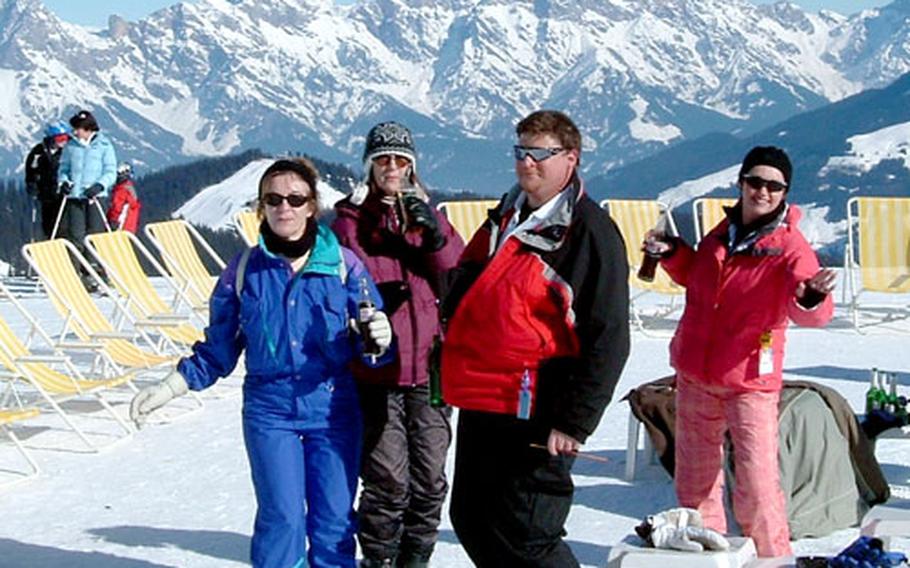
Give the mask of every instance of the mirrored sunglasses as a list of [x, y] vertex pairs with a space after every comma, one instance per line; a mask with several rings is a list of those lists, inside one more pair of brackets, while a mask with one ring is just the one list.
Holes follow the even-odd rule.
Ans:
[[404, 156], [389, 154], [378, 156], [373, 159], [374, 163], [382, 167], [388, 166], [393, 159], [395, 164], [399, 168], [404, 168], [411, 164], [411, 160]]
[[542, 162], [564, 151], [564, 148], [560, 147], [530, 147], [518, 145], [513, 146], [514, 156], [517, 161], [522, 161], [529, 155], [534, 162]]
[[276, 193], [266, 193], [261, 199], [268, 205], [272, 207], [279, 207], [283, 201], [287, 201], [288, 205], [294, 208], [298, 208], [303, 206], [310, 200], [309, 196], [298, 194], [281, 195]]
[[778, 193], [787, 189], [787, 184], [772, 180], [768, 180], [756, 175], [751, 175], [743, 177], [743, 181], [753, 190], [758, 191], [763, 187], [766, 187], [769, 193]]

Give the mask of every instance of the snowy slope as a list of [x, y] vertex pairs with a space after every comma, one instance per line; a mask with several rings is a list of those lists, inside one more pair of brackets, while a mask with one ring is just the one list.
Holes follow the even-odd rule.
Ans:
[[[245, 566], [255, 507], [240, 427], [240, 397], [207, 399], [205, 410], [167, 425], [148, 426], [131, 440], [98, 455], [75, 453], [64, 448], [73, 441], [49, 415], [17, 430], [33, 450], [44, 472], [39, 478], [2, 493], [0, 503], [0, 564], [6, 568], [33, 568], [39, 566], [67, 566], [73, 568], [200, 568]], [[658, 466], [643, 465], [631, 483], [623, 479], [628, 406], [618, 400], [629, 388], [671, 372], [667, 364], [668, 338], [647, 337], [635, 331], [631, 354], [612, 404], [584, 449], [610, 461], [604, 464], [579, 459], [574, 470], [577, 497], [569, 519], [567, 540], [584, 567], [603, 566], [611, 547], [628, 535], [643, 516], [675, 505], [672, 483]], [[785, 377], [817, 381], [839, 390], [857, 410], [862, 409], [869, 367], [898, 370], [904, 394], [910, 383], [906, 353], [907, 336], [895, 333], [895, 327], [910, 331], [907, 321], [860, 336], [849, 328], [842, 309], [827, 330], [792, 329], [789, 335]], [[905, 441], [880, 440], [876, 452], [894, 492], [890, 505], [910, 509], [910, 455]], [[433, 566], [440, 568], [471, 567], [445, 515]], [[856, 538], [859, 529], [847, 528], [824, 538], [800, 540], [793, 545], [797, 553], [834, 554]], [[51, 330], [60, 329], [47, 297], [30, 297], [24, 301]], [[14, 466], [9, 442], [0, 442], [0, 470]], [[0, 311], [20, 334], [27, 328], [2, 302]], [[908, 552], [909, 539], [896, 539], [892, 547]], [[88, 405], [79, 411], [84, 416], [92, 415]], [[124, 403], [128, 397], [122, 396], [113, 400]], [[672, 320], [661, 326], [672, 330]]]

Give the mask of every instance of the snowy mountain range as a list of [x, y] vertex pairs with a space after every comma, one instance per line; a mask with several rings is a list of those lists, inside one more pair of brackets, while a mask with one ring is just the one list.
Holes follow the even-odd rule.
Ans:
[[394, 117], [414, 129], [421, 157], [420, 170], [431, 186], [495, 193], [511, 181], [509, 151], [515, 121], [536, 107], [563, 108], [577, 121], [586, 136], [585, 168], [591, 176], [710, 132], [753, 133], [795, 114], [889, 82], [910, 69], [910, 0], [901, 0], [848, 18], [831, 12], [807, 13], [792, 3], [757, 5], [741, 0], [361, 0], [350, 6], [336, 6], [332, 0], [204, 0], [163, 9], [136, 23], [112, 17], [108, 29], [96, 31], [60, 21], [37, 0], [0, 0], [0, 172], [15, 173], [46, 119], [69, 116], [76, 108], [91, 108], [124, 157], [149, 168], [256, 147], [275, 152], [300, 151], [347, 164], [359, 163], [364, 135], [373, 123]]

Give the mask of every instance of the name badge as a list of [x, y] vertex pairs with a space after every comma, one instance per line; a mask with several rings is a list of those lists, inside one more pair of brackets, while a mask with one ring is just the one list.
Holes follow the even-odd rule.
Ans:
[[774, 368], [772, 342], [772, 336], [770, 331], [766, 331], [761, 335], [760, 340], [759, 365], [759, 375], [773, 374]]

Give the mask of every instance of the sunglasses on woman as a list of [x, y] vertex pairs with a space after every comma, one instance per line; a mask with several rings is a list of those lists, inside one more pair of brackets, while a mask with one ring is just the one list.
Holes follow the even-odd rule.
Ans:
[[299, 208], [306, 204], [310, 200], [309, 196], [298, 194], [293, 194], [283, 195], [275, 193], [266, 193], [261, 199], [268, 205], [272, 207], [279, 207], [283, 201], [287, 201], [288, 205], [294, 208]]
[[756, 175], [743, 176], [743, 180], [749, 187], [755, 191], [759, 191], [762, 187], [766, 187], [769, 193], [778, 193], [786, 190], [788, 186], [784, 183], [772, 180], [768, 180]]
[[534, 162], [542, 162], [564, 151], [564, 148], [560, 147], [534, 147], [515, 145], [513, 148], [514, 156], [516, 161], [522, 161], [529, 155]]
[[386, 167], [394, 160], [395, 165], [399, 168], [407, 167], [412, 162], [408, 157], [390, 154], [385, 154], [372, 159], [374, 163], [382, 167]]

